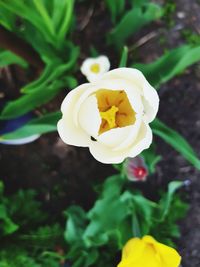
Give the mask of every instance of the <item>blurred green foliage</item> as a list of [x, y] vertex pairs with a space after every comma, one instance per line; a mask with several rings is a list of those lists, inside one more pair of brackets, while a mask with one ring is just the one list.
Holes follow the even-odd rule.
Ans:
[[200, 160], [199, 160], [197, 155], [195, 152], [185, 139], [178, 133], [174, 130], [165, 125], [165, 124], [158, 119], [155, 119], [151, 124], [152, 129], [155, 134], [162, 138], [165, 142], [169, 144], [176, 150], [195, 167], [199, 170], [200, 170]]
[[173, 17], [176, 10], [176, 5], [175, 1], [171, 0], [167, 0], [164, 6], [163, 11], [163, 20], [166, 22], [167, 26], [171, 28], [172, 27], [175, 25], [175, 21]]
[[4, 192], [4, 186], [1, 180], [0, 183], [0, 255], [0, 267], [58, 267], [61, 256], [55, 252], [56, 245], [62, 245], [63, 241], [62, 237], [63, 233], [61, 226], [57, 223], [45, 225], [49, 220], [50, 215], [43, 210], [40, 202], [36, 198], [36, 192], [32, 190], [20, 190], [14, 194], [6, 196]]
[[198, 62], [199, 60], [200, 62], [200, 46], [182, 45], [182, 46], [166, 52], [165, 54], [153, 62], [148, 64], [135, 63], [131, 65], [133, 67], [138, 69], [143, 72], [143, 73], [152, 86], [158, 88], [164, 83], [175, 77], [175, 76], [180, 74], [184, 72], [184, 70], [193, 64]]
[[150, 147], [142, 152], [141, 155], [144, 159], [145, 163], [147, 166], [149, 173], [150, 174], [156, 173], [155, 172], [156, 170], [156, 166], [158, 162], [162, 159], [162, 157], [156, 153], [156, 146], [155, 142], [153, 142]]
[[105, 2], [111, 14], [112, 22], [115, 24], [118, 18], [120, 18], [121, 15], [124, 14], [125, 10], [125, 0], [115, 0], [117, 1], [109, 0], [105, 0]]
[[[111, 265], [117, 251], [120, 251], [127, 240], [133, 237], [141, 237], [147, 234], [153, 234], [159, 241], [169, 245], [173, 244], [172, 239], [179, 236], [179, 229], [176, 221], [184, 216], [187, 210], [187, 206], [176, 192], [179, 188], [183, 186], [183, 182], [174, 181], [169, 184], [167, 193], [162, 193], [160, 200], [157, 203], [149, 200], [142, 195], [139, 191], [131, 190], [127, 178], [117, 175], [107, 178], [102, 186], [102, 190], [92, 209], [86, 212], [79, 206], [72, 206], [66, 211], [67, 223], [65, 233], [65, 238], [69, 246], [69, 251], [66, 258], [73, 262], [72, 267], [86, 267], [95, 265], [99, 267], [103, 265], [107, 266]], [[109, 259], [105, 258], [106, 251], [109, 251]], [[176, 207], [176, 215], [172, 212]]]
[[[162, 16], [163, 12], [161, 7], [158, 5], [145, 0], [139, 0], [137, 1], [130, 1], [132, 5], [131, 9], [127, 11], [121, 16], [120, 20], [116, 23], [111, 31], [107, 36], [108, 44], [115, 46], [118, 50], [122, 49], [123, 46], [129, 37], [132, 36], [142, 28], [151, 22], [158, 19]], [[115, 11], [118, 10], [118, 6], [116, 2], [114, 1], [107, 1], [110, 2], [110, 8], [112, 16], [114, 23], [116, 20], [116, 16], [119, 14]], [[122, 13], [122, 11], [119, 12]]]
[[[133, 237], [140, 237], [146, 234], [150, 234], [166, 244], [174, 246], [173, 239], [179, 237], [179, 229], [176, 222], [185, 215], [188, 206], [182, 201], [180, 195], [175, 193], [179, 188], [183, 186], [182, 182], [175, 181], [170, 183], [167, 192], [162, 194], [160, 200], [156, 202], [147, 199], [138, 191], [131, 189], [130, 184], [126, 177], [119, 175], [108, 177], [102, 185], [97, 199], [92, 208], [86, 212], [79, 206], [71, 206], [66, 211], [67, 222], [65, 231], [58, 223], [48, 223], [51, 215], [43, 211], [41, 203], [36, 200], [36, 193], [32, 190], [21, 190], [13, 195], [5, 196], [3, 189], [3, 183], [0, 184], [1, 192], [0, 198], [2, 207], [0, 210], [0, 266], [4, 267], [60, 267], [59, 262], [68, 260], [72, 263], [71, 267], [87, 267], [95, 265], [101, 267], [102, 265], [107, 266], [111, 265], [127, 240]], [[64, 245], [63, 232], [66, 243]]]
[[194, 31], [187, 29], [185, 29], [181, 31], [181, 33], [183, 37], [186, 41], [186, 42], [192, 46], [195, 46], [200, 45], [200, 35], [198, 33], [192, 32]]
[[[134, 236], [152, 235], [163, 243], [174, 246], [173, 240], [181, 235], [176, 221], [185, 216], [188, 207], [176, 191], [183, 186], [183, 182], [175, 181], [170, 183], [167, 192], [163, 192], [158, 202], [147, 199], [138, 191], [131, 188], [126, 176], [120, 174], [108, 178], [102, 185], [97, 199], [90, 211], [85, 211], [79, 206], [68, 207], [65, 213], [67, 220], [65, 232], [59, 224], [51, 221], [51, 214], [46, 214], [37, 200], [35, 192], [31, 190], [21, 190], [12, 196], [5, 196], [3, 183], [0, 183], [0, 267], [59, 267], [59, 261], [67, 259], [72, 262], [72, 267], [88, 267], [94, 265], [98, 267], [107, 267], [111, 266], [118, 253], [128, 239]], [[33, 81], [21, 88], [22, 95], [17, 99], [9, 102], [3, 110], [0, 119], [8, 119], [22, 115], [43, 105], [50, 101], [64, 88], [74, 88], [77, 84], [75, 76], [76, 64], [80, 48], [74, 45], [71, 35], [74, 29], [75, 21], [74, 0], [27, 0], [0, 0], [0, 24], [30, 44], [40, 56], [45, 66], [37, 80]], [[186, 68], [200, 60], [200, 48], [195, 38], [187, 37], [189, 44], [169, 51], [151, 63], [135, 63], [128, 64], [128, 47], [122, 49], [128, 39], [145, 26], [167, 14], [170, 15], [174, 10], [174, 5], [169, 4], [162, 7], [147, 0], [118, 0], [114, 1], [104, 0], [111, 15], [112, 21], [112, 28], [107, 37], [108, 44], [114, 46], [121, 54], [120, 67], [130, 66], [140, 69], [152, 85], [158, 89], [161, 85], [174, 77], [183, 73]], [[192, 164], [200, 170], [200, 162], [193, 150], [183, 137], [157, 119], [151, 125], [154, 133], [168, 143], [185, 157]], [[55, 131], [57, 122], [61, 115], [60, 111], [45, 114], [31, 121], [21, 128], [11, 133], [3, 135], [0, 139], [4, 140], [22, 138], [32, 135]], [[0, 67], [4, 67], [10, 64], [17, 64], [26, 69], [30, 68], [28, 63], [11, 52], [0, 50]], [[154, 145], [142, 153], [150, 173], [154, 173], [156, 164], [162, 158], [156, 154], [156, 149]], [[65, 246], [62, 238], [63, 232], [67, 248], [63, 256], [55, 251], [55, 245]], [[122, 166], [116, 166], [120, 172]]]
[[16, 64], [21, 66], [25, 68], [29, 66], [28, 65], [27, 62], [18, 56], [9, 51], [0, 51], [0, 68], [5, 67], [12, 64]]
[[[21, 89], [22, 95], [18, 99], [10, 101], [3, 110], [1, 114], [0, 119], [7, 119], [17, 117], [37, 108], [53, 99], [63, 88], [72, 88], [76, 86], [77, 82], [72, 74], [79, 52], [79, 48], [74, 45], [70, 39], [70, 35], [73, 29], [74, 13], [74, 0], [46, 1], [45, 0], [41, 1], [34, 0], [24, 1], [18, 0], [14, 1], [8, 0], [9, 1], [0, 0], [0, 24], [30, 44], [37, 52], [39, 54], [45, 65], [44, 69], [38, 79], [30, 83]], [[26, 68], [27, 64], [12, 53], [3, 51], [0, 53], [0, 57], [2, 60], [1, 65], [5, 66], [12, 63], [17, 63]]]
[[19, 247], [15, 246], [11, 246], [7, 249], [3, 249], [5, 250], [0, 251], [0, 266], [3, 267], [53, 267], [60, 267], [59, 262], [59, 260], [53, 257], [46, 256], [41, 253], [42, 254], [36, 253], [32, 253], [32, 255], [29, 254], [26, 248]]

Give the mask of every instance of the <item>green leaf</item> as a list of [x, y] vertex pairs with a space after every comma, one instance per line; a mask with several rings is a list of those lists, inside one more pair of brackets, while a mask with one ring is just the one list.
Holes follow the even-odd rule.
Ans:
[[184, 138], [178, 133], [174, 130], [165, 125], [164, 123], [157, 119], [155, 119], [151, 124], [152, 129], [154, 133], [160, 137], [166, 142], [169, 144], [176, 150], [186, 159], [198, 169], [200, 170], [200, 161], [192, 148]]
[[[157, 205], [140, 194], [141, 193], [135, 192], [125, 192], [123, 196], [123, 200], [129, 207], [129, 214], [132, 215], [132, 223], [133, 235], [139, 236], [141, 237], [149, 233], [149, 230], [152, 223], [152, 218], [153, 210], [156, 206]], [[136, 223], [136, 225], [133, 224]]]
[[48, 87], [50, 88], [40, 88], [30, 94], [24, 95], [19, 98], [16, 100], [10, 102], [6, 105], [1, 114], [0, 119], [8, 119], [17, 117], [22, 115], [48, 102], [55, 97], [62, 88], [64, 86], [63, 81], [55, 81]]
[[144, 159], [145, 163], [146, 163], [150, 174], [151, 174], [155, 173], [155, 169], [156, 165], [162, 158], [161, 156], [156, 154], [155, 148], [155, 144], [152, 144], [149, 148], [143, 151], [141, 155]]
[[114, 0], [116, 1], [110, 0], [105, 0], [105, 2], [111, 14], [112, 22], [115, 23], [117, 18], [118, 17], [124, 12], [125, 8], [125, 0]]
[[64, 236], [65, 236], [65, 240], [70, 244], [72, 244], [77, 241], [80, 243], [80, 241], [82, 238], [83, 232], [84, 232], [87, 220], [86, 214], [82, 208], [78, 206], [71, 206], [65, 213], [65, 214], [67, 217], [67, 221], [66, 228]]
[[133, 236], [136, 237], [141, 238], [142, 236], [141, 232], [140, 225], [137, 215], [137, 214], [134, 210], [132, 220], [132, 228]]
[[42, 1], [33, 0], [33, 4], [34, 4], [37, 10], [38, 11], [42, 18], [44, 23], [49, 31], [52, 35], [55, 35], [55, 33], [53, 25], [50, 17]]
[[65, 73], [69, 71], [73, 67], [76, 62], [79, 52], [79, 48], [77, 47], [73, 47], [70, 53], [70, 57], [68, 61], [69, 62], [63, 63], [59, 61], [54, 61], [48, 64], [47, 65], [44, 70], [40, 77], [36, 80], [30, 83], [21, 89], [21, 92], [25, 93], [29, 93], [33, 91], [38, 89], [38, 87], [47, 87], [50, 83], [54, 82], [55, 83], [59, 81], [55, 81], [55, 80], [60, 78], [61, 76], [63, 81], [66, 77], [70, 83], [70, 88], [71, 86], [71, 85], [75, 84], [75, 80], [71, 76], [67, 77], [67, 73], [65, 77], [63, 77]]
[[188, 45], [184, 45], [177, 48], [168, 52], [164, 55], [152, 63], [148, 64], [139, 64], [141, 63], [134, 64], [131, 66], [140, 70], [141, 70], [147, 79], [153, 86], [157, 88], [162, 84], [166, 82], [182, 72], [188, 67], [193, 64], [199, 61], [200, 61], [200, 46], [194, 47]]
[[94, 58], [98, 57], [99, 56], [99, 52], [98, 51], [92, 44], [90, 47], [90, 56]]
[[62, 22], [59, 28], [58, 29], [58, 36], [57, 34], [58, 43], [61, 42], [63, 42], [65, 38], [67, 33], [68, 33], [71, 23], [74, 10], [74, 0], [69, 0], [64, 2], [66, 2], [65, 12], [63, 16]]
[[44, 219], [46, 219], [46, 214], [41, 208], [41, 204], [40, 202], [36, 200], [36, 193], [35, 191], [30, 189], [28, 190], [22, 190], [22, 189], [18, 191], [13, 195], [12, 195], [8, 197], [6, 202], [7, 206], [7, 210], [8, 210], [11, 217], [19, 226], [21, 230], [25, 228], [28, 229], [28, 227], [33, 227], [37, 225], [39, 224], [37, 223], [43, 223]]
[[13, 53], [9, 51], [2, 51], [4, 52], [0, 52], [0, 68], [3, 67], [13, 64], [17, 64], [25, 68], [29, 66], [28, 65], [25, 60], [24, 60]]
[[73, 262], [71, 265], [73, 267], [88, 267], [94, 264], [96, 265], [96, 264], [99, 254], [97, 250], [97, 249], [94, 248], [82, 250], [83, 249], [78, 248], [76, 251], [76, 254], [73, 258], [69, 257], [68, 259]]
[[[62, 22], [62, 19], [65, 13], [67, 1], [66, 0], [62, 0], [58, 1], [57, 0], [53, 0], [52, 2], [51, 0], [51, 5], [52, 21], [54, 25], [55, 30], [56, 29], [60, 29], [59, 28]], [[50, 1], [47, 2], [50, 3]]]
[[[95, 205], [88, 213], [87, 217], [90, 222], [87, 227], [83, 235], [83, 240], [87, 247], [101, 246], [110, 242], [114, 239], [117, 246], [121, 248], [125, 241], [137, 234], [141, 233], [141, 235], [147, 234], [150, 228], [152, 212], [155, 205], [154, 203], [148, 200], [136, 192], [132, 193], [126, 191], [122, 194], [122, 189], [126, 181], [123, 177], [115, 175], [117, 176], [110, 177], [104, 184], [102, 193], [100, 199], [96, 201]], [[123, 225], [130, 226], [125, 228], [124, 229]], [[140, 229], [140, 231], [136, 233], [136, 229]]]
[[[69, 251], [66, 258], [73, 262], [72, 266], [78, 267], [94, 265], [101, 266], [105, 262], [105, 266], [109, 266], [108, 261], [104, 257], [104, 250], [108, 254], [110, 259], [115, 258], [117, 250], [121, 249], [126, 242], [132, 237], [136, 236], [140, 237], [147, 234], [158, 233], [159, 240], [164, 240], [169, 243], [172, 243], [171, 238], [176, 236], [179, 232], [176, 222], [177, 217], [171, 216], [173, 207], [178, 207], [177, 202], [174, 206], [175, 193], [178, 188], [182, 186], [182, 182], [173, 182], [169, 184], [168, 192], [163, 196], [158, 204], [147, 199], [138, 192], [135, 191], [131, 192], [122, 189], [126, 186], [126, 182], [121, 175], [116, 175], [109, 178], [104, 182], [101, 195], [89, 212], [85, 212], [79, 207], [73, 207], [67, 211], [67, 225], [65, 233], [65, 238], [69, 244]], [[182, 205], [177, 213], [183, 213]], [[165, 232], [165, 221], [167, 221], [166, 230], [169, 232]], [[96, 262], [97, 260], [102, 263], [99, 265]], [[160, 233], [159, 229], [163, 230]]]
[[161, 199], [158, 205], [159, 211], [158, 215], [157, 220], [161, 222], [164, 221], [170, 210], [171, 204], [174, 197], [175, 192], [181, 187], [183, 186], [183, 182], [181, 181], [171, 181], [168, 186], [168, 190], [166, 194]]
[[56, 131], [57, 127], [57, 123], [61, 116], [61, 113], [59, 112], [54, 112], [32, 120], [22, 127], [10, 133], [5, 134], [1, 136], [0, 135], [0, 140], [4, 140], [17, 139], [23, 138], [31, 136], [35, 134], [42, 134], [54, 131]]
[[[47, 249], [51, 250], [55, 250], [55, 243], [58, 243], [62, 241], [63, 239], [63, 228], [57, 223], [53, 224], [39, 226], [36, 230], [31, 229], [31, 231], [27, 233], [21, 234], [20, 235], [20, 240], [29, 244], [29, 246], [36, 248], [40, 248], [44, 247]], [[55, 251], [55, 257], [59, 258], [63, 257], [61, 255], [59, 256]], [[44, 256], [50, 255], [50, 251], [49, 253], [43, 253]]]
[[[69, 211], [72, 216], [70, 220], [68, 219], [66, 235], [67, 240], [74, 240], [78, 238], [79, 240], [76, 246], [78, 247], [82, 246], [88, 249], [86, 250], [106, 244], [109, 239], [115, 236], [119, 245], [121, 237], [117, 235], [120, 234], [115, 227], [117, 225], [119, 226], [125, 215], [128, 209], [127, 205], [120, 200], [120, 194], [122, 187], [125, 182], [120, 175], [114, 175], [116, 176], [109, 177], [104, 184], [102, 190], [101, 199], [97, 200], [92, 209], [87, 213], [86, 217], [81, 215], [82, 211], [78, 210], [78, 213]], [[85, 225], [85, 221], [87, 218], [87, 225]], [[73, 229], [77, 229], [78, 233]]]
[[162, 16], [162, 9], [158, 5], [151, 3], [150, 3], [145, 6], [145, 11], [140, 7], [133, 7], [133, 9], [126, 13], [122, 19], [110, 33], [109, 32], [108, 39], [108, 43], [114, 45], [119, 49], [121, 48], [127, 39], [129, 37], [138, 31], [144, 26], [150, 23], [150, 22], [159, 18]]
[[136, 7], [141, 7], [146, 5], [144, 4], [148, 4], [149, 0], [130, 0], [131, 3], [132, 1], [132, 5]]
[[118, 226], [122, 223], [125, 218], [127, 214], [128, 210], [127, 204], [121, 200], [120, 195], [114, 195], [107, 195], [103, 198], [97, 201], [96, 202], [92, 210], [91, 209], [88, 215], [88, 219], [91, 221], [90, 223], [86, 229], [83, 236], [85, 243], [90, 247], [96, 246], [100, 246], [107, 243], [109, 239], [109, 237]]
[[185, 217], [188, 210], [188, 204], [187, 204], [181, 199], [180, 194], [175, 191], [184, 184], [180, 181], [172, 181], [168, 186], [168, 190], [167, 192], [163, 192], [160, 200], [154, 212], [153, 217], [153, 223], [150, 230], [149, 234], [153, 236], [159, 241], [167, 245], [174, 247], [176, 247], [176, 246], [173, 241], [174, 237], [176, 239], [180, 237], [180, 231], [179, 226], [177, 223], [181, 219]]
[[107, 199], [98, 200], [95, 204], [95, 205], [88, 215], [88, 219], [89, 218], [91, 222], [88, 226], [85, 232], [83, 237], [87, 245], [88, 246], [92, 246], [94, 245], [99, 246], [105, 244], [108, 240], [110, 232], [111, 232], [122, 222], [125, 217], [127, 213], [127, 208], [124, 203], [121, 202], [119, 198], [118, 199], [110, 198], [105, 198]]
[[112, 196], [116, 196], [119, 195], [126, 181], [121, 175], [114, 175], [112, 176], [107, 178], [103, 185], [102, 192], [102, 197]]
[[92, 265], [96, 263], [98, 258], [99, 254], [97, 250], [98, 249], [92, 249], [86, 254], [87, 253], [83, 253], [85, 260], [85, 261], [84, 265], [81, 265], [81, 267], [84, 266], [82, 267], [87, 267]]
[[128, 54], [128, 47], [124, 46], [121, 57], [119, 65], [119, 67], [126, 67], [127, 66]]
[[13, 13], [9, 12], [6, 8], [1, 7], [0, 10], [0, 24], [6, 28], [11, 31], [14, 31], [16, 27], [16, 17]]
[[33, 25], [44, 37], [46, 41], [51, 43], [53, 46], [55, 42], [55, 36], [53, 36], [51, 31], [47, 25], [45, 20], [44, 19], [36, 10], [35, 6], [34, 6], [32, 1], [28, 1], [26, 4], [22, 2], [24, 1], [19, 0], [11, 1], [12, 0], [7, 0], [6, 3], [2, 0], [0, 0], [0, 8], [2, 7], [6, 9], [10, 12], [24, 19]]
[[[23, 32], [21, 32], [19, 28], [16, 29], [15, 34], [16, 34], [21, 38], [23, 39], [32, 46], [39, 55], [44, 63], [48, 64], [53, 61], [57, 58], [57, 53], [55, 50], [55, 44], [53, 47], [52, 44], [49, 42], [47, 42], [41, 32], [36, 29], [29, 21], [23, 20], [23, 26], [24, 24]], [[34, 39], [33, 37], [34, 35]]]
[[67, 63], [63, 64], [59, 64], [60, 62], [54, 61], [46, 67], [40, 78], [21, 89], [24, 92], [26, 92], [26, 94], [17, 99], [10, 102], [6, 105], [1, 114], [0, 119], [8, 119], [17, 117], [26, 113], [48, 102], [52, 99], [65, 87], [69, 87], [76, 85], [76, 81], [71, 75], [67, 75], [67, 73], [74, 65], [76, 61], [79, 51], [77, 47], [71, 51], [71, 58]]
[[1, 231], [3, 235], [6, 235], [14, 233], [19, 227], [19, 226], [12, 221], [8, 214], [8, 212], [5, 206], [6, 205], [0, 204], [0, 233]]
[[46, 66], [41, 74], [38, 79], [37, 79], [21, 88], [20, 92], [24, 93], [33, 92], [31, 91], [36, 90], [39, 89], [37, 88], [46, 84], [51, 80], [51, 76], [54, 70], [57, 66], [58, 65], [53, 63]]
[[4, 191], [4, 184], [0, 179], [0, 200], [3, 195]]

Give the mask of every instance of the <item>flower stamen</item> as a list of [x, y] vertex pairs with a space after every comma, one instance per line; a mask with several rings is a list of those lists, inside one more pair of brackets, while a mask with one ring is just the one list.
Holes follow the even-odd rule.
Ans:
[[94, 74], [98, 74], [100, 71], [100, 65], [97, 63], [93, 63], [95, 64], [92, 64], [90, 68], [91, 72], [96, 73]]
[[104, 112], [100, 112], [100, 115], [102, 119], [106, 120], [110, 128], [111, 129], [115, 127], [116, 127], [116, 114], [118, 111], [119, 110], [118, 107], [114, 106], [111, 107], [111, 108]]

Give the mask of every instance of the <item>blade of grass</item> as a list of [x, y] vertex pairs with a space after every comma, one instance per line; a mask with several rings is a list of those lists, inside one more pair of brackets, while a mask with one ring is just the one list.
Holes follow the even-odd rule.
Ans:
[[13, 53], [9, 51], [4, 51], [0, 52], [0, 67], [4, 67], [11, 64], [17, 64], [25, 68], [29, 66], [28, 65], [27, 62]]
[[41, 16], [49, 31], [54, 37], [55, 33], [55, 30], [53, 26], [51, 18], [50, 18], [48, 13], [43, 4], [42, 1], [34, 0], [33, 1], [33, 2], [36, 8]]
[[186, 140], [178, 133], [174, 130], [165, 125], [165, 124], [158, 119], [155, 119], [151, 124], [152, 129], [154, 133], [160, 137], [166, 142], [169, 144], [177, 151], [186, 159], [193, 165], [198, 169], [200, 170], [200, 161], [192, 148]]
[[120, 60], [119, 67], [126, 67], [127, 66], [128, 54], [128, 47], [126, 46], [124, 46], [122, 53], [121, 59]]
[[57, 37], [58, 43], [63, 41], [65, 38], [65, 37], [69, 30], [73, 14], [74, 0], [68, 0], [66, 3], [65, 13], [63, 18], [62, 23], [58, 32]]

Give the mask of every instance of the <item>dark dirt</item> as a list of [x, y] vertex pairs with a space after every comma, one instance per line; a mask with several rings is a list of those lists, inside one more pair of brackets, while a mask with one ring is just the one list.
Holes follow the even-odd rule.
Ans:
[[[95, 198], [95, 194], [92, 189], [92, 185], [103, 180], [115, 171], [110, 166], [101, 164], [92, 158], [87, 149], [71, 147], [63, 144], [56, 133], [43, 136], [38, 140], [31, 144], [20, 146], [8, 146], [0, 145], [0, 174], [6, 185], [7, 192], [12, 193], [21, 188], [35, 188], [39, 193], [40, 198], [54, 215], [60, 218], [60, 211], [73, 203], [78, 203], [87, 209], [91, 206]], [[177, 242], [180, 252], [183, 257], [182, 267], [200, 267], [200, 261], [200, 172], [196, 170], [175, 151], [161, 140], [156, 138], [157, 145], [157, 152], [163, 156], [163, 159], [158, 165], [156, 174], [148, 182], [152, 191], [174, 179], [184, 180], [189, 179], [191, 184], [187, 191], [187, 197], [190, 204], [190, 209], [187, 216], [181, 223], [182, 237]], [[197, 64], [181, 75], [161, 87], [159, 92], [161, 101], [158, 117], [185, 137], [193, 147], [200, 157], [200, 65]], [[200, 34], [200, 5], [198, 0], [176, 0], [177, 7], [170, 20], [174, 21], [174, 26], [168, 27], [166, 20], [155, 23], [147, 27], [129, 40], [131, 46], [151, 31], [155, 31], [157, 35], [153, 38], [132, 52], [130, 56], [131, 61], [150, 62], [162, 54], [166, 48], [176, 47], [185, 41], [181, 33], [185, 29], [190, 29]], [[82, 48], [80, 62], [89, 54], [89, 44], [93, 44], [100, 52], [109, 56], [112, 62], [113, 67], [117, 66], [118, 59], [112, 47], [107, 49], [103, 33], [111, 26], [108, 13], [102, 16], [105, 9], [101, 2], [88, 1], [88, 5], [80, 4], [77, 11], [79, 26], [74, 37], [76, 43], [81, 44]], [[52, 108], [59, 108], [64, 92], [52, 104]], [[79, 72], [76, 76], [80, 77], [80, 82], [85, 81]]]

